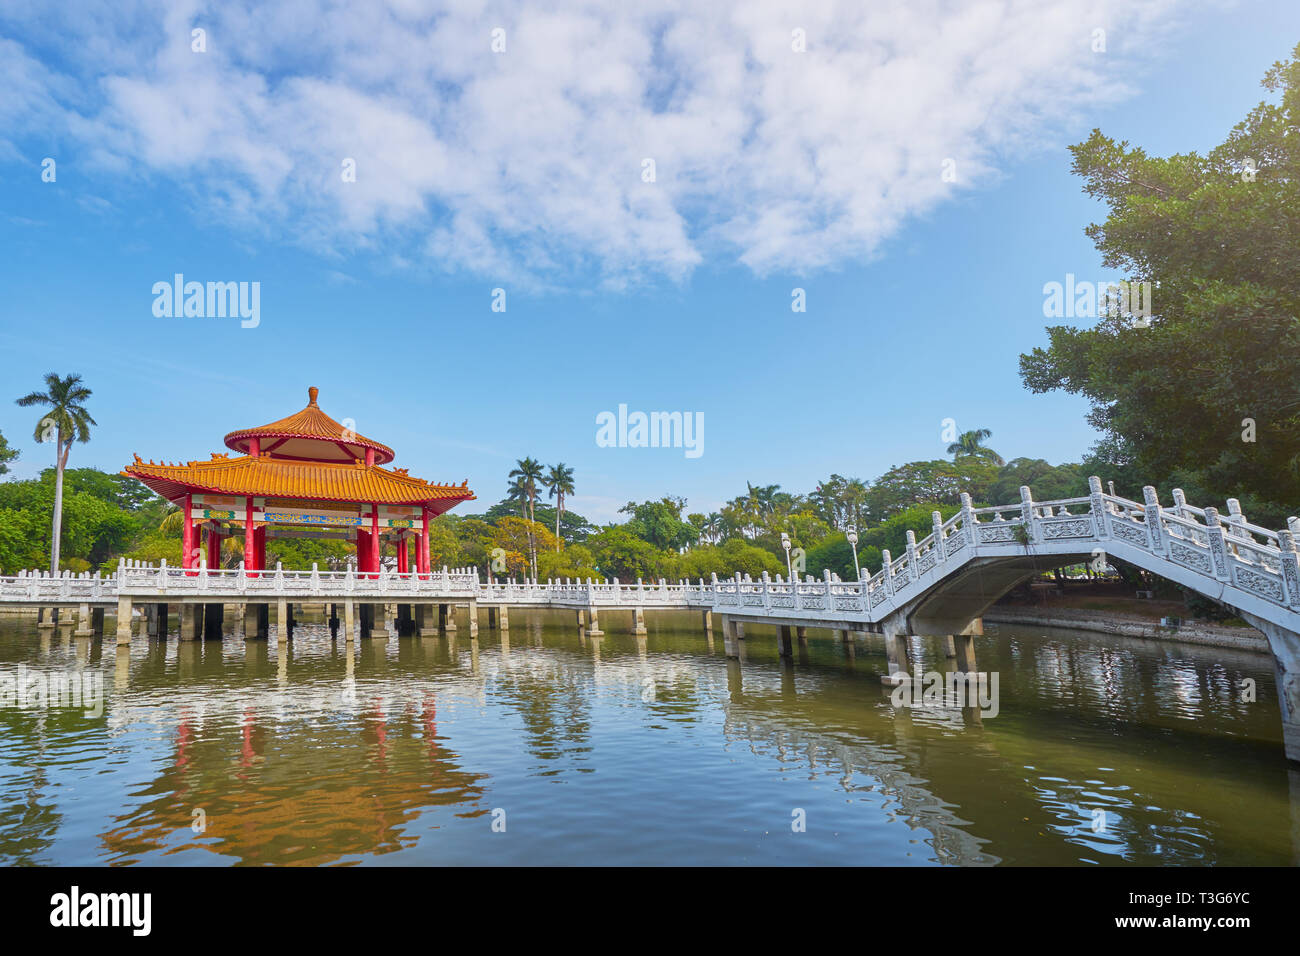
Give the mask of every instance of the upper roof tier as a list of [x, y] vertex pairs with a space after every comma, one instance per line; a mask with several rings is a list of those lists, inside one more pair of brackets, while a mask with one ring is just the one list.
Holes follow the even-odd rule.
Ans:
[[373, 450], [375, 464], [385, 464], [394, 460], [395, 454], [391, 448], [369, 439], [342, 425], [323, 412], [317, 405], [318, 388], [309, 387], [309, 404], [299, 412], [267, 425], [233, 431], [225, 436], [224, 445], [236, 451], [248, 454], [252, 438], [258, 438], [260, 445], [260, 453], [281, 459], [352, 464], [356, 459], [365, 460], [367, 450]]

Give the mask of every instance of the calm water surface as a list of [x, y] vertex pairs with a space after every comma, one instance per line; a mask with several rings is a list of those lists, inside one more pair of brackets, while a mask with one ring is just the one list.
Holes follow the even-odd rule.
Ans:
[[[112, 643], [37, 630], [33, 621], [0, 620], [0, 674], [62, 674], [78, 670], [101, 674], [106, 700], [99, 717], [71, 708], [0, 707], [0, 864], [238, 864], [1293, 864], [1300, 860], [1300, 775], [1284, 761], [1271, 658], [1238, 652], [1006, 626], [976, 642], [980, 669], [1000, 673], [1000, 713], [977, 722], [957, 708], [895, 709], [881, 683], [884, 647], [874, 635], [845, 646], [817, 629], [788, 665], [779, 658], [774, 629], [749, 627], [743, 662], [726, 659], [721, 634], [708, 639], [695, 615], [649, 614], [647, 638], [632, 637], [622, 614], [601, 614], [605, 638], [581, 639], [569, 615], [513, 612], [508, 638], [485, 628], [471, 641], [462, 618], [459, 636], [345, 644], [320, 623], [300, 623], [291, 643], [176, 642], [136, 639], [127, 655]], [[946, 669], [936, 644], [917, 639], [912, 652], [926, 668]], [[1240, 702], [1237, 687], [1245, 677], [1257, 682], [1258, 702]]]

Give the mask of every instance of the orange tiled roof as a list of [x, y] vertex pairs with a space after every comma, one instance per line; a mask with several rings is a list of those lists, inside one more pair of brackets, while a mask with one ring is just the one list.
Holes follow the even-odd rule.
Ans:
[[352, 502], [375, 502], [383, 504], [428, 504], [439, 514], [460, 502], [474, 498], [467, 481], [458, 486], [434, 484], [409, 476], [404, 469], [387, 469], [377, 466], [284, 460], [267, 456], [231, 458], [224, 454], [214, 454], [211, 461], [169, 465], [145, 462], [139, 457], [121, 473], [125, 476], [136, 478], [164, 497], [173, 501], [192, 491], [231, 495], [287, 497]]
[[351, 449], [362, 449], [362, 457], [366, 448], [375, 449], [375, 463], [386, 464], [396, 457], [393, 449], [347, 429], [322, 411], [317, 404], [318, 388], [309, 387], [309, 404], [299, 412], [267, 425], [233, 431], [225, 436], [224, 442], [227, 447], [240, 452], [249, 452], [249, 438], [260, 437], [262, 451], [274, 450], [266, 439], [309, 439], [341, 444]]

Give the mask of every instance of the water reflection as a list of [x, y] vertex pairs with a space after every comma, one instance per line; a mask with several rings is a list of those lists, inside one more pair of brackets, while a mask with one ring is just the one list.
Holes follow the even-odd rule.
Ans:
[[[751, 626], [736, 661], [689, 616], [649, 618], [650, 635], [633, 637], [608, 620], [605, 637], [583, 637], [563, 615], [515, 613], [510, 631], [346, 643], [306, 617], [291, 642], [135, 642], [129, 652], [98, 640], [52, 636], [28, 624], [0, 624], [0, 667], [102, 671], [108, 698], [105, 714], [0, 706], [0, 861], [7, 863], [351, 864], [372, 861], [415, 863], [768, 863], [999, 864], [1136, 863], [1294, 864], [1300, 845], [1300, 777], [1282, 759], [1271, 659], [1249, 654], [1069, 633], [1002, 629], [977, 643], [979, 668], [1000, 673], [1001, 705], [995, 718], [958, 705], [898, 710], [880, 681], [885, 655], [875, 636], [847, 644], [812, 629], [792, 660], [779, 658], [775, 632]], [[910, 653], [923, 669], [952, 669], [936, 644], [915, 638]], [[1255, 679], [1259, 700], [1242, 700], [1242, 679]], [[494, 811], [510, 823], [500, 834], [490, 826]], [[805, 833], [790, 826], [799, 810], [808, 819]]]

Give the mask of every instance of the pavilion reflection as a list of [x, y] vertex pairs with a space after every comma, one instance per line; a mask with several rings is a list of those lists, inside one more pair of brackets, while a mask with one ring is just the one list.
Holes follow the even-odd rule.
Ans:
[[[422, 833], [412, 826], [426, 809], [462, 806], [461, 814], [487, 813], [475, 804], [484, 792], [486, 776], [461, 769], [459, 756], [444, 746], [437, 727], [437, 696], [426, 690], [417, 698], [385, 694], [385, 688], [359, 697], [344, 685], [339, 713], [295, 708], [295, 701], [256, 700], [234, 713], [219, 707], [181, 708], [171, 739], [170, 759], [139, 796], [145, 799], [100, 838], [110, 862], [126, 861], [148, 853], [171, 853], [199, 849], [245, 864], [318, 865], [392, 852], [415, 845]], [[195, 811], [200, 811], [204, 829], [194, 833]]]

